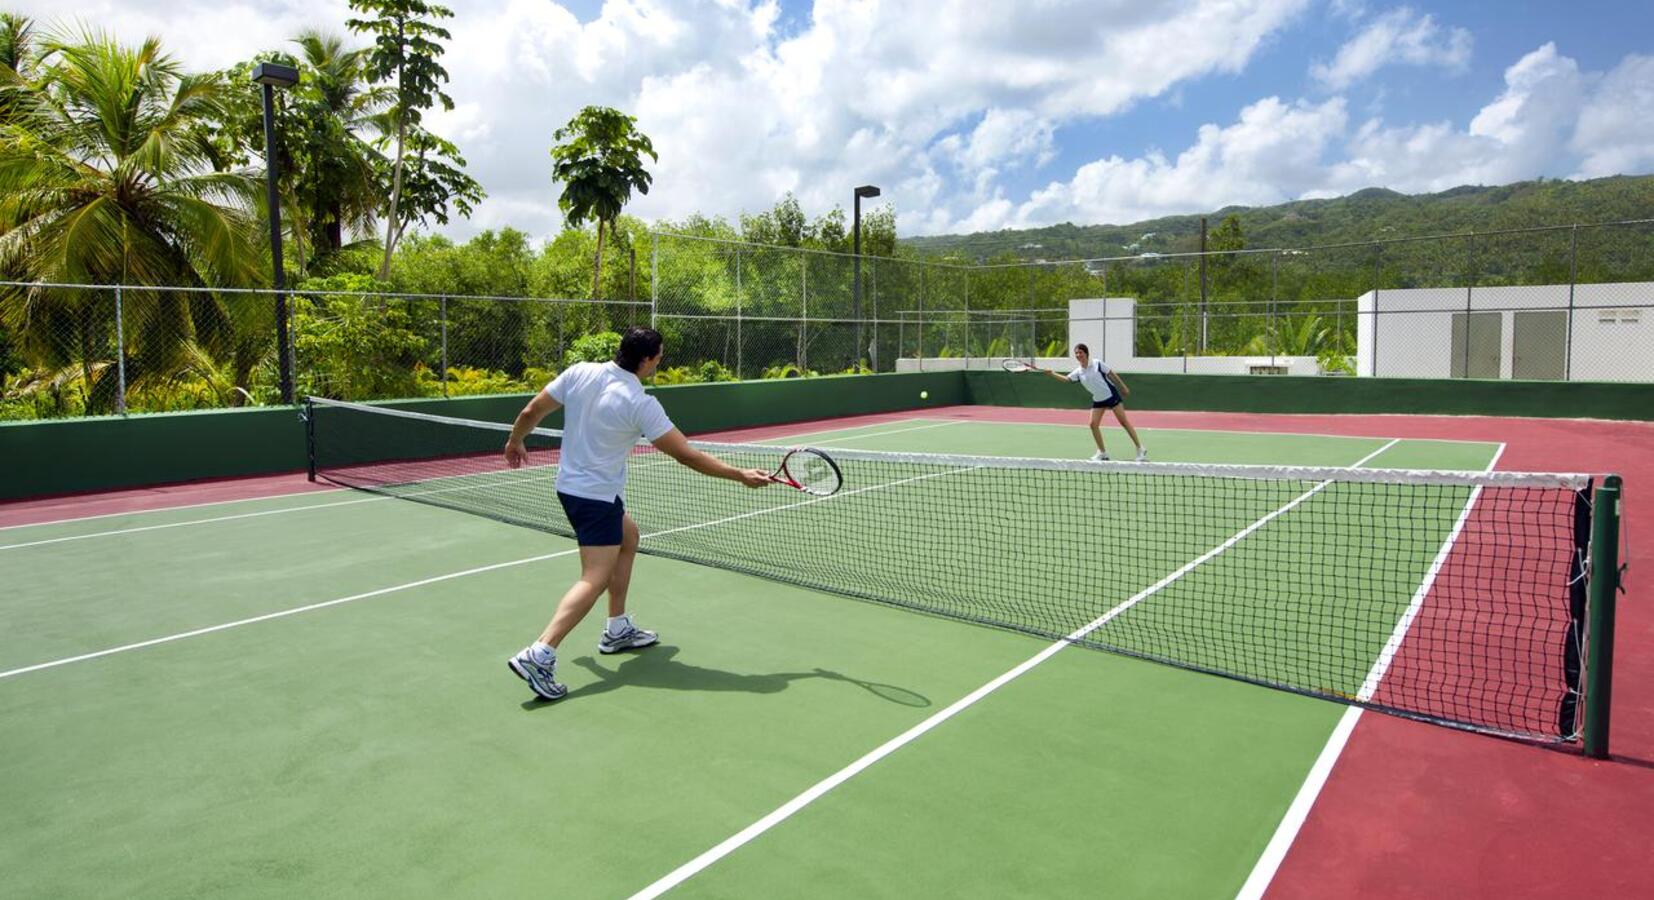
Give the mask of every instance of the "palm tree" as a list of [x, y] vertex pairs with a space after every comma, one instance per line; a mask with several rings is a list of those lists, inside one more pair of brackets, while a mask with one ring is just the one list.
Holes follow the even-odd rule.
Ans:
[[643, 168], [642, 157], [658, 160], [649, 138], [635, 129], [636, 119], [611, 108], [588, 105], [553, 135], [560, 143], [552, 148], [554, 180], [565, 184], [558, 203], [569, 225], [577, 227], [592, 219], [598, 224], [592, 295], [595, 300], [599, 295], [605, 226], [614, 237], [614, 225], [634, 189], [647, 195], [653, 177]]
[[316, 230], [311, 242], [321, 256], [343, 248], [346, 234], [371, 231], [381, 195], [377, 173], [378, 154], [362, 135], [375, 129], [377, 118], [391, 105], [395, 93], [389, 86], [371, 86], [366, 69], [370, 48], [349, 48], [340, 36], [307, 29], [296, 37], [306, 71], [299, 93], [301, 109], [297, 110], [304, 118], [305, 166], [295, 190], [300, 204], [308, 210]]
[[[266, 264], [253, 237], [258, 180], [246, 171], [216, 171], [203, 124], [218, 117], [224, 85], [217, 76], [186, 75], [152, 37], [136, 47], [121, 45], [103, 33], [52, 34], [42, 45], [33, 85], [7, 91], [8, 117], [0, 126], [0, 276], [17, 281], [96, 284], [238, 287], [261, 283]], [[5, 324], [27, 360], [47, 369], [79, 365], [89, 413], [113, 408], [115, 386], [111, 374], [113, 303], [109, 292], [92, 289], [6, 288], [0, 297]], [[212, 293], [148, 288], [124, 294], [124, 354], [129, 382], [166, 377], [184, 365], [190, 340], [209, 348], [233, 340], [231, 311]]]

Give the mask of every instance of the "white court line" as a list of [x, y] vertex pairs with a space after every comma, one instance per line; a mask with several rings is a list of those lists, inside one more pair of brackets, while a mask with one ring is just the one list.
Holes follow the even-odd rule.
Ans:
[[[145, 526], [138, 526], [17, 543], [0, 546], [0, 551], [10, 550], [104, 537], [169, 529], [188, 526], [210, 524], [339, 506], [344, 506], [390, 499], [387, 495], [329, 503], [314, 504], [277, 509]], [[935, 427], [952, 423], [942, 422], [910, 428], [904, 428], [835, 440], [851, 440]], [[400, 498], [423, 496], [447, 491], [476, 489], [476, 484], [462, 487], [396, 494]], [[100, 515], [81, 518], [12, 526], [7, 528], [37, 527], [104, 517]], [[152, 512], [160, 512], [190, 507], [170, 507], [160, 509], [108, 514], [113, 515], [130, 515]], [[834, 429], [824, 431], [802, 432], [791, 437], [808, 437], [818, 434], [831, 434]], [[242, 500], [217, 501], [198, 505], [203, 506], [269, 498], [246, 498]], [[509, 482], [516, 484], [528, 478]]]
[[[846, 436], [846, 437], [822, 439], [821, 446], [830, 449], [840, 443], [868, 438], [876, 437], [959, 424], [955, 421], [942, 421], [926, 420], [929, 424]], [[798, 437], [811, 437], [808, 433], [769, 439], [759, 442], [767, 445], [776, 442], [785, 442]]]
[[[538, 555], [442, 575], [353, 595], [148, 640], [0, 672], [0, 680], [19, 675], [166, 643], [378, 596], [476, 574], [574, 554], [578, 547], [552, 553]], [[868, 492], [970, 470], [957, 469], [917, 476], [836, 493], [827, 497], [813, 497], [806, 500], [642, 535], [640, 541], [696, 529], [711, 527], [760, 515], [789, 510]]]
[[[333, 493], [344, 489], [335, 487], [322, 489], [300, 490], [281, 494], [273, 494], [255, 497], [234, 498], [223, 500], [107, 513], [1, 526], [0, 531], [50, 526], [124, 516], [146, 515], [152, 513], [191, 509], [230, 504], [286, 499], [310, 493]], [[275, 476], [255, 476], [259, 477], [277, 477]]]
[[[1264, 895], [1306, 819], [1365, 709], [1359, 706], [1347, 706], [1267, 845], [1237, 895], [1237, 900], [1257, 900]], [[1478, 485], [1472, 493], [1413, 596], [1407, 610], [1398, 622], [1385, 646], [1366, 677], [1358, 694], [1359, 700], [1368, 701], [1376, 691], [1429, 591], [1458, 538], [1482, 490]], [[1501, 442], [1483, 472], [1491, 472], [1507, 446]]]
[[[1235, 545], [1270, 521], [1294, 508], [1330, 485], [1332, 481], [1323, 481], [1284, 505], [1257, 520], [1215, 547], [1114, 607], [1064, 639], [1054, 642], [1033, 656], [802, 792], [755, 822], [632, 895], [632, 900], [652, 900], [725, 857], [854, 776], [1040, 664], [1074, 641], [1082, 639], [1119, 615]], [[1346, 468], [1358, 468], [1400, 442], [1395, 439]]]
[[[1330, 434], [1319, 432], [1298, 432], [1155, 426], [1144, 425], [1138, 429], [1159, 432], [1182, 432], [1206, 434], [1241, 434], [1276, 437], [1330, 438], [1356, 440], [1393, 440], [1389, 436]], [[1024, 426], [1074, 428], [1076, 424], [1047, 422], [1026, 422], [999, 420], [957, 419], [952, 421], [1001, 426]], [[1457, 443], [1493, 446], [1498, 442], [1462, 439], [1413, 437], [1404, 439], [1414, 442]], [[1165, 410], [1142, 410], [1142, 412], [1185, 412]], [[1107, 427], [1122, 431], [1117, 424]], [[1067, 411], [1084, 412], [1084, 408]], [[935, 421], [928, 417], [920, 417], [929, 420]]]

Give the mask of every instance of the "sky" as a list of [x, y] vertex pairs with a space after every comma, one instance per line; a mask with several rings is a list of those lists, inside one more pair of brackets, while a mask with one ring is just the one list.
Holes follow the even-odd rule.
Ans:
[[[561, 228], [548, 152], [554, 130], [587, 104], [612, 105], [635, 116], [659, 153], [653, 189], [627, 210], [649, 220], [761, 212], [790, 190], [812, 216], [850, 203], [854, 185], [878, 184], [906, 236], [1057, 224], [1122, 224], [1156, 216], [1339, 195], [1374, 186], [1418, 194], [1462, 185], [1654, 172], [1654, 2], [1538, 1], [1395, 3], [1378, 0], [535, 0], [453, 0], [446, 65], [456, 109], [431, 116], [427, 124], [458, 144], [488, 196], [472, 216], [441, 229], [456, 239], [507, 225], [547, 238]], [[345, 32], [345, 0], [9, 0], [5, 5], [47, 24], [91, 24], [131, 43], [152, 34], [189, 67], [220, 68], [279, 47], [307, 26]]]

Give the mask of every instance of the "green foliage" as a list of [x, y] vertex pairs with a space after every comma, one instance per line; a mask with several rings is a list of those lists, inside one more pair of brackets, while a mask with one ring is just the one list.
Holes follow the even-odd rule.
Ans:
[[634, 190], [646, 196], [653, 178], [643, 165], [644, 155], [652, 161], [658, 159], [649, 138], [636, 129], [636, 119], [610, 107], [586, 106], [552, 136], [558, 142], [550, 151], [553, 161], [553, 180], [564, 185], [558, 203], [567, 224], [577, 228], [590, 221], [596, 223], [597, 244], [592, 283], [592, 298], [599, 298], [605, 228], [611, 231]]
[[814, 377], [820, 374], [812, 370], [801, 370], [795, 363], [785, 363], [768, 367], [763, 370], [761, 378], [766, 379], [779, 379], [805, 377]]
[[344, 275], [302, 282], [293, 298], [294, 354], [301, 363], [296, 373], [299, 393], [342, 399], [363, 399], [423, 396], [435, 393], [425, 360], [428, 340], [415, 330], [411, 316], [401, 303], [374, 296], [337, 296], [306, 292], [333, 291], [383, 291], [389, 286], [363, 275]]
[[[346, 25], [355, 32], [372, 34], [374, 42], [364, 69], [375, 83], [386, 83], [391, 91], [391, 103], [380, 125], [388, 143], [394, 135], [394, 152], [391, 158], [391, 190], [385, 211], [386, 233], [380, 277], [388, 279], [395, 247], [405, 225], [436, 213], [431, 207], [435, 191], [451, 177], [470, 184], [470, 190], [463, 192], [462, 203], [480, 196], [480, 188], [456, 170], [463, 165], [456, 148], [420, 129], [424, 111], [439, 103], [445, 111], [454, 109], [453, 100], [440, 88], [449, 75], [437, 60], [445, 51], [441, 41], [450, 40], [452, 35], [436, 22], [453, 16], [448, 8], [421, 0], [350, 0], [351, 8], [366, 17], [347, 20]], [[409, 149], [415, 150], [410, 210], [402, 208]], [[421, 179], [421, 166], [440, 166], [440, 171], [427, 171]]]
[[614, 359], [618, 352], [621, 340], [620, 334], [610, 331], [580, 336], [576, 339], [565, 354], [565, 365], [569, 366], [582, 362], [606, 362]]

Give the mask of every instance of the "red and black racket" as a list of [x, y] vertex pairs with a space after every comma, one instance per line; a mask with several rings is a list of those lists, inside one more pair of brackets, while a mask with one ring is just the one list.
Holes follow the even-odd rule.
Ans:
[[817, 496], [826, 497], [835, 494], [843, 484], [842, 474], [836, 462], [823, 452], [813, 448], [796, 448], [789, 451], [776, 471], [768, 476], [771, 481]]
[[1016, 373], [1032, 371], [1044, 371], [1031, 362], [1013, 358], [1009, 358], [1002, 361], [1001, 365], [1006, 371]]

